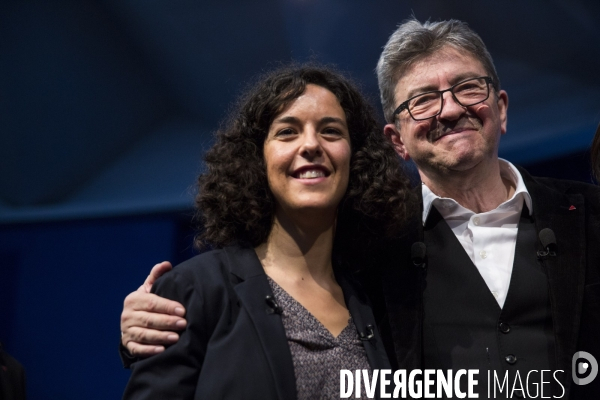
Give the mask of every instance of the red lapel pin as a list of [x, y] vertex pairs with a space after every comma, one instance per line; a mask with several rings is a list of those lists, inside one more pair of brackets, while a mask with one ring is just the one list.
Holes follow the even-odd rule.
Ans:
[[572, 204], [569, 208], [569, 210], [574, 210], [577, 208], [573, 205]]

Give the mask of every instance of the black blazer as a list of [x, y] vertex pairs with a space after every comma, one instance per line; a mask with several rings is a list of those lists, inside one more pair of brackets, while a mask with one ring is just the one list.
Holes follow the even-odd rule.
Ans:
[[[160, 295], [180, 302], [186, 307], [188, 324], [177, 343], [166, 348], [164, 352], [131, 364], [132, 374], [123, 399], [276, 399], [287, 400], [296, 398], [296, 387], [292, 360], [280, 314], [274, 313], [265, 298], [273, 294], [261, 264], [252, 248], [232, 246], [199, 255], [183, 263], [157, 281], [151, 290]], [[343, 290], [346, 303], [358, 329], [375, 323], [371, 309], [364, 294], [347, 275], [342, 274], [336, 276]], [[373, 338], [363, 342], [371, 367], [375, 369], [390, 368], [378, 331], [375, 329]]]
[[[587, 351], [600, 360], [600, 187], [573, 181], [531, 177], [525, 170], [519, 169], [533, 201], [533, 215], [536, 231], [549, 227], [554, 231], [558, 248], [556, 257], [547, 257], [546, 266], [556, 348], [555, 353], [557, 368], [565, 371], [565, 399], [579, 399], [596, 398], [600, 391], [600, 375], [590, 385], [580, 386], [572, 384], [572, 357], [576, 351]], [[393, 367], [405, 369], [422, 368], [422, 334], [423, 312], [422, 295], [426, 282], [426, 270], [414, 265], [411, 259], [410, 249], [413, 243], [423, 240], [423, 227], [420, 214], [415, 216], [404, 237], [381, 244], [380, 256], [376, 263], [381, 268], [367, 268], [362, 274], [363, 283], [372, 302], [376, 318]], [[420, 197], [420, 184], [417, 190]]]

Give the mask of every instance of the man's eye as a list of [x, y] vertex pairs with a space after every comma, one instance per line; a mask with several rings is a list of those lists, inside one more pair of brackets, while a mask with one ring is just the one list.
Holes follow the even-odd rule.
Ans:
[[454, 92], [456, 93], [465, 92], [480, 91], [485, 90], [485, 87], [483, 87], [475, 82], [468, 82], [466, 83], [455, 87]]
[[409, 105], [411, 107], [423, 107], [428, 106], [439, 101], [439, 96], [436, 92], [431, 94], [425, 94], [417, 97], [413, 99]]

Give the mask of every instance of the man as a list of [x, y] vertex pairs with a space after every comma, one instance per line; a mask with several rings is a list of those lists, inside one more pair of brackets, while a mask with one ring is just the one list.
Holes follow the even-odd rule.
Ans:
[[[399, 369], [425, 368], [443, 370], [480, 369], [480, 399], [487, 396], [487, 369], [496, 373], [501, 382], [507, 372], [509, 386], [495, 397], [529, 397], [586, 398], [600, 392], [600, 378], [588, 385], [573, 385], [571, 359], [578, 350], [600, 357], [600, 248], [600, 192], [593, 185], [533, 177], [498, 157], [499, 140], [507, 131], [508, 94], [501, 89], [493, 62], [480, 37], [463, 23], [455, 20], [423, 24], [413, 19], [399, 26], [387, 43], [376, 67], [386, 123], [384, 132], [402, 158], [416, 162], [422, 183], [422, 213], [405, 237], [381, 247], [381, 257], [373, 263], [382, 267], [367, 269], [361, 277], [380, 319], [380, 326], [392, 364]], [[176, 327], [184, 324], [182, 306], [146, 293], [155, 278], [171, 267], [166, 263], [156, 265], [143, 287], [127, 297], [122, 318], [123, 343], [132, 354], [144, 357], [163, 350], [162, 345], [177, 340]], [[153, 312], [170, 314], [161, 317]]]

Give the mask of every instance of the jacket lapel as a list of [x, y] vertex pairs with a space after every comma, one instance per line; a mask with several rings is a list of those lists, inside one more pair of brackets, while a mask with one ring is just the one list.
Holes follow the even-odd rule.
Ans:
[[230, 272], [240, 281], [233, 287], [239, 298], [243, 308], [247, 311], [253, 323], [271, 371], [279, 398], [284, 400], [297, 398], [293, 363], [284, 328], [279, 314], [273, 312], [266, 302], [266, 296], [274, 297], [261, 264], [252, 248], [228, 247], [226, 251], [228, 257]]
[[[565, 371], [565, 381], [567, 394], [571, 379], [571, 358], [576, 351], [576, 347], [580, 323], [585, 280], [585, 264], [586, 252], [584, 199], [582, 195], [576, 194], [567, 195], [550, 189], [530, 176], [527, 172], [520, 170], [533, 202], [533, 215], [537, 232], [545, 228], [551, 228], [555, 235], [557, 248], [556, 256], [545, 256], [543, 262], [547, 270], [550, 299], [552, 309], [553, 327], [555, 335], [557, 368]], [[538, 242], [540, 251], [543, 246]]]
[[355, 286], [351, 283], [350, 278], [341, 273], [336, 275], [337, 280], [342, 288], [346, 305], [348, 308], [363, 344], [370, 364], [373, 369], [391, 369], [390, 363], [384, 348], [381, 337], [375, 323], [375, 319], [371, 308], [365, 296], [356, 291]]

